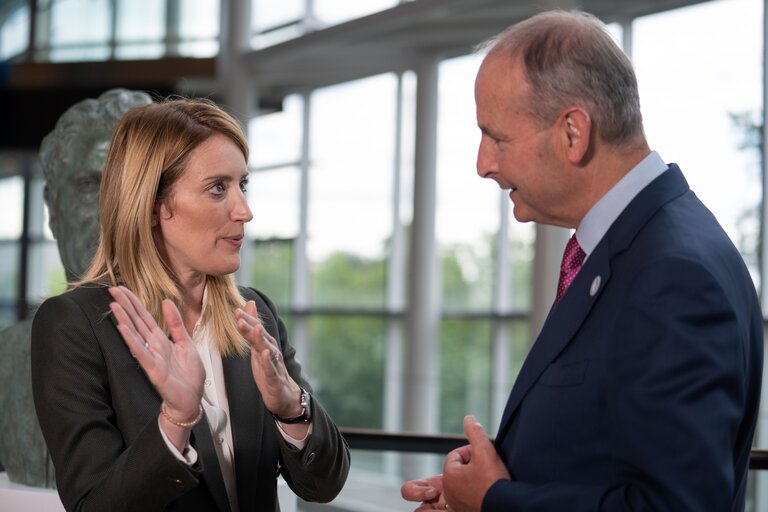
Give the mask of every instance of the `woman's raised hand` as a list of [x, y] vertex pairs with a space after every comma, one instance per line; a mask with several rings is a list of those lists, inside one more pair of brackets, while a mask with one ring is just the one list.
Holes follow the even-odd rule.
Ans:
[[118, 329], [126, 344], [145, 372], [165, 403], [165, 413], [181, 422], [190, 422], [199, 415], [205, 377], [205, 371], [199, 355], [184, 325], [177, 307], [169, 300], [163, 301], [162, 312], [170, 333], [170, 340], [164, 333], [136, 296], [124, 286], [110, 288], [109, 291], [115, 301], [109, 305], [118, 322]]
[[251, 364], [253, 376], [260, 391], [266, 407], [274, 414], [284, 418], [298, 416], [301, 412], [300, 399], [301, 389], [288, 373], [284, 363], [281, 350], [276, 340], [266, 331], [258, 320], [258, 314], [254, 301], [249, 301], [244, 308], [238, 308], [235, 312], [238, 328], [251, 346]]

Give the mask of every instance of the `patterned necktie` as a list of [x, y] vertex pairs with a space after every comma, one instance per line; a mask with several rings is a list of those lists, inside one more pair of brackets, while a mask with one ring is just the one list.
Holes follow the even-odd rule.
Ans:
[[580, 270], [586, 255], [579, 245], [575, 233], [566, 245], [563, 257], [555, 301], [555, 305], [559, 302], [566, 291]]

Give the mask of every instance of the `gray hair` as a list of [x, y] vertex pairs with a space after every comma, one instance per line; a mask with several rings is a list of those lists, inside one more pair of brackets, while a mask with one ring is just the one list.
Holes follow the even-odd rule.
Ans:
[[621, 146], [629, 145], [644, 137], [637, 82], [630, 60], [614, 41], [600, 20], [588, 13], [555, 10], [542, 13], [512, 26], [482, 46], [489, 49], [489, 54], [505, 54], [513, 61], [521, 58], [530, 93], [527, 103], [528, 114], [542, 127], [549, 127], [568, 106], [578, 106], [588, 112], [597, 133], [605, 143]]
[[96, 99], [91, 98], [80, 101], [64, 112], [57, 122], [54, 129], [42, 140], [39, 152], [39, 156], [46, 183], [45, 190], [45, 200], [50, 207], [57, 199], [58, 187], [51, 185], [56, 183], [60, 173], [60, 166], [70, 165], [72, 154], [72, 143], [84, 132], [103, 131], [106, 139], [110, 139], [116, 125], [125, 112], [137, 105], [152, 103], [152, 98], [143, 92], [119, 88], [106, 91]]

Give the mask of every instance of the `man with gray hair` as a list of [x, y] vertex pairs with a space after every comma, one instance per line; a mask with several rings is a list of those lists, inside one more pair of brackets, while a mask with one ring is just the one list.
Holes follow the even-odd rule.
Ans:
[[[130, 107], [153, 102], [146, 93], [121, 89], [114, 89], [104, 93], [97, 99], [86, 99], [70, 107], [59, 119], [53, 131], [42, 140], [39, 156], [45, 178], [44, 196], [49, 212], [49, 225], [56, 240], [68, 282], [75, 280], [86, 270], [98, 242], [98, 198], [101, 175], [112, 133], [119, 119]], [[0, 459], [11, 481], [38, 487], [54, 487], [54, 475], [36, 417], [32, 397], [30, 367], [30, 345], [31, 317], [0, 332]]]
[[443, 475], [405, 483], [401, 491], [405, 499], [422, 503], [416, 510], [485, 511], [744, 511], [748, 465], [759, 405], [763, 355], [762, 315], [752, 280], [739, 253], [712, 215], [690, 189], [677, 164], [667, 164], [648, 146], [643, 131], [636, 80], [631, 64], [598, 20], [585, 13], [550, 11], [516, 24], [492, 41], [476, 78], [475, 93], [478, 124], [482, 133], [476, 171], [510, 192], [516, 219], [576, 229], [565, 250], [555, 302], [512, 388], [494, 444], [474, 417], [465, 417], [464, 428], [469, 444], [446, 455]]

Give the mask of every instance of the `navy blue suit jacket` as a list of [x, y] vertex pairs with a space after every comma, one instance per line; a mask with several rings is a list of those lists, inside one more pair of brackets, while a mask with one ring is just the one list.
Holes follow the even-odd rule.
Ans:
[[743, 510], [749, 455], [758, 411], [763, 355], [762, 316], [755, 290], [742, 258], [710, 212], [690, 190], [680, 170], [674, 164], [633, 199], [594, 250], [559, 304], [551, 311], [513, 386], [495, 443], [513, 479], [497, 481], [485, 495], [482, 511], [722, 511]]

